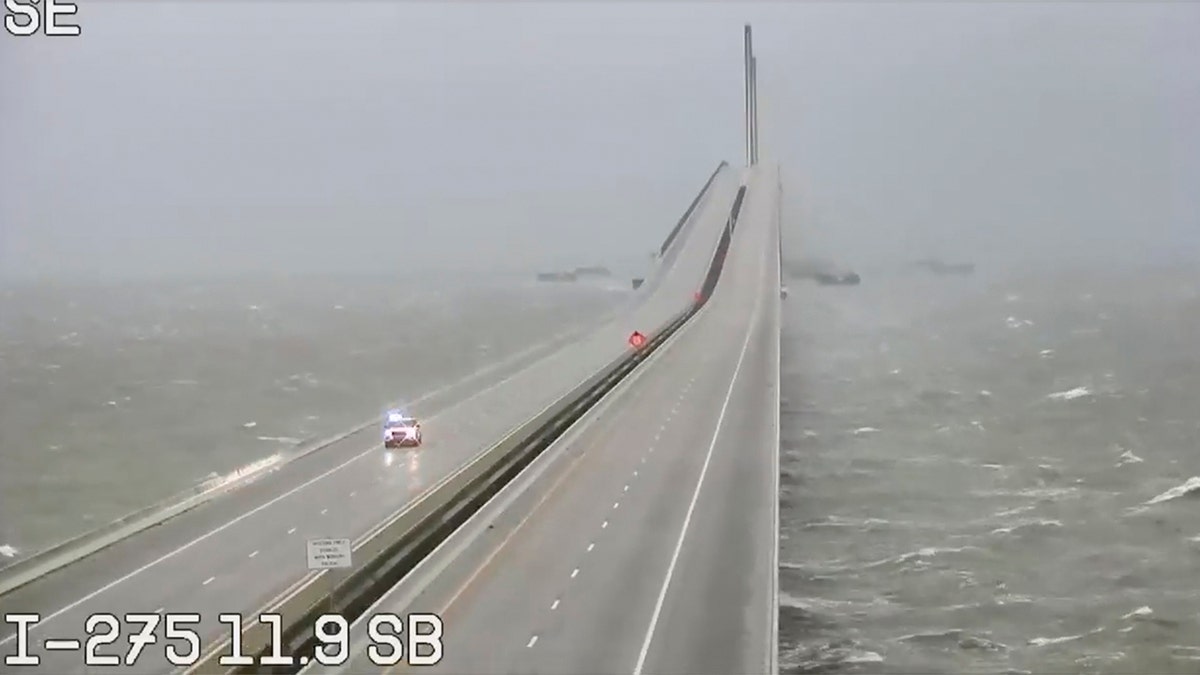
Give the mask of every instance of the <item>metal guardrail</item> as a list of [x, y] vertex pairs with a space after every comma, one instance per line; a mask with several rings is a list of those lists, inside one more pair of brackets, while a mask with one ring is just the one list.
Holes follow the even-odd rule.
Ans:
[[691, 216], [702, 198], [708, 191], [713, 182], [722, 169], [729, 165], [724, 159], [711, 174], [702, 188], [694, 198], [677, 223], [672, 229], [660, 247], [659, 252], [659, 257], [664, 256], [685, 225], [691, 218]]
[[[638, 354], [623, 354], [530, 419], [512, 430], [501, 441], [477, 454], [471, 461], [430, 488], [379, 526], [352, 543], [353, 558], [365, 562], [337, 587], [347, 589], [332, 599], [338, 612], [350, 621], [369, 606], [372, 600], [356, 600], [353, 596], [372, 596], [370, 589], [392, 586], [465, 518], [475, 511], [471, 506], [488, 498], [548, 446], [569, 426], [689, 319], [700, 305], [694, 305], [662, 325]], [[322, 581], [331, 571], [312, 572], [269, 602], [255, 615], [274, 614], [281, 616], [284, 638], [295, 654], [310, 638], [316, 617], [330, 610], [332, 584]], [[240, 637], [240, 654], [267, 654], [272, 647], [272, 626], [249, 620]], [[225, 639], [207, 651], [200, 661], [182, 672], [189, 674], [238, 672], [236, 668], [219, 664], [220, 657], [231, 655], [232, 639]]]
[[[704, 290], [694, 303], [653, 332], [645, 348], [637, 353], [622, 355], [507, 434], [501, 441], [477, 454], [471, 461], [427, 490], [352, 545], [352, 558], [366, 561], [338, 586], [323, 581], [332, 570], [311, 572], [263, 606], [254, 619], [247, 622], [238, 639], [241, 654], [262, 656], [275, 650], [301, 656], [312, 643], [312, 630], [319, 615], [335, 610], [351, 623], [370, 607], [374, 599], [396, 583], [463, 522], [557, 439], [560, 435], [703, 307], [720, 277], [740, 212], [746, 188], [740, 187], [723, 234], [713, 254], [705, 279]], [[178, 671], [184, 675], [222, 675], [241, 672], [238, 667], [220, 665], [221, 657], [231, 655], [234, 640], [228, 637], [209, 649], [196, 664]], [[279, 615], [284, 645], [273, 645], [273, 627], [256, 620], [263, 614]], [[280, 667], [278, 672], [295, 673], [300, 665]], [[338, 594], [338, 587], [348, 590]]]
[[[67, 539], [0, 567], [0, 598], [46, 575], [68, 566], [146, 530], [180, 516], [225, 494], [246, 486], [250, 482], [297, 460], [327, 448], [379, 423], [376, 416], [349, 429], [321, 439], [308, 438], [290, 450], [280, 454], [279, 461], [244, 467], [219, 478], [206, 481], [93, 529]], [[558, 346], [596, 327], [590, 324], [584, 327], [568, 330], [543, 343], [510, 357], [519, 357]], [[451, 388], [463, 385], [472, 379], [474, 375], [422, 396], [420, 400], [428, 399]], [[617, 317], [620, 312], [616, 311], [604, 318], [600, 325]]]
[[[0, 568], [0, 597], [36, 579], [116, 543], [152, 526], [180, 515], [220, 495], [244, 485], [250, 480], [293, 459], [290, 452], [287, 459], [246, 470], [238, 470], [224, 476], [227, 480], [215, 485], [207, 481], [96, 528], [67, 539]], [[303, 444], [294, 452], [296, 456], [302, 456], [334, 442], [357, 431], [357, 429], [330, 440], [317, 442], [315, 446]]]
[[[278, 462], [226, 475], [224, 480], [215, 485], [211, 481], [206, 481], [91, 530], [82, 533], [0, 567], [0, 597], [39, 578], [70, 565], [148, 529], [184, 514], [287, 464], [333, 445], [379, 422], [376, 416], [350, 429], [322, 439], [308, 439], [284, 454]], [[722, 161], [715, 169], [663, 243], [661, 252], [665, 252], [692, 218], [697, 206], [708, 193], [715, 179], [729, 163]], [[584, 331], [567, 331], [568, 337], [573, 337]], [[558, 344], [560, 340], [556, 338], [548, 343]], [[656, 286], [657, 278], [651, 285], [650, 291]]]

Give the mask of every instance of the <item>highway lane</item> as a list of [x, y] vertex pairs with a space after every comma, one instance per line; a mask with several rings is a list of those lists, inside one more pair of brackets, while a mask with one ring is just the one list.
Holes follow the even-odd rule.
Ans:
[[[658, 259], [658, 267], [663, 268], [672, 267], [683, 248], [678, 243], [688, 239], [689, 231], [695, 227], [697, 220], [694, 216], [686, 221], [676, 236], [675, 240], [665, 253]], [[707, 202], [722, 194], [721, 190], [715, 190], [710, 189], [703, 193], [693, 209], [693, 214], [703, 211], [707, 206]], [[732, 182], [732, 177], [736, 174], [724, 163], [714, 175], [713, 181], [724, 180]], [[641, 288], [647, 292], [653, 293], [663, 277], [660, 273], [645, 280]]]
[[[630, 314], [465, 399], [426, 417], [426, 447], [400, 455], [387, 467], [374, 427], [350, 436], [333, 447], [293, 463], [250, 486], [107, 550], [92, 560], [68, 568], [5, 598], [5, 611], [38, 611], [44, 616], [33, 637], [81, 637], [86, 617], [97, 612], [201, 612], [203, 619], [196, 630], [204, 637], [221, 635], [217, 612], [251, 611], [304, 574], [304, 539], [311, 536], [358, 536], [445, 475], [625, 349], [624, 338], [632, 326], [645, 329], [647, 322], [661, 321], [684, 305], [703, 273], [715, 241], [703, 235], [719, 231], [736, 186], [731, 175], [714, 181], [715, 192], [686, 240], [675, 266], [665, 272], [660, 287]], [[45, 671], [82, 672], [84, 663], [80, 653], [42, 653]], [[166, 666], [159, 649], [149, 650], [129, 672], [161, 672]], [[9, 654], [15, 647], [7, 626], [0, 653]], [[100, 651], [115, 654], [119, 644]]]
[[[759, 292], [760, 308], [748, 331], [718, 422], [717, 433], [706, 451], [705, 468], [692, 493], [688, 514], [676, 540], [672, 561], [656, 599], [656, 609], [645, 634], [635, 673], [697, 673], [775, 672], [777, 647], [779, 337], [781, 324], [779, 288], [778, 224], [774, 172], [760, 169], [756, 199], [747, 206], [747, 240], [766, 232], [767, 244], [747, 247], [768, 250], [762, 263], [767, 290]], [[741, 261], [734, 266], [740, 272], [749, 268]]]
[[[371, 611], [439, 613], [444, 621], [444, 660], [432, 670], [450, 673], [771, 672], [774, 660], [777, 481], [777, 417], [779, 300], [774, 189], [750, 193], [724, 275], [709, 305], [642, 375], [642, 381], [587, 417], [588, 424], [552, 448], [537, 471], [502, 494]], [[354, 660], [344, 672], [380, 672], [368, 659], [358, 626]], [[758, 176], [755, 185], [773, 185], [766, 176]]]
[[[247, 596], [236, 582], [242, 574], [254, 575], [281, 568], [291, 570], [294, 578], [303, 574], [304, 539], [315, 531], [330, 535], [329, 528], [360, 532], [374, 524], [383, 510], [397, 507], [459, 465], [453, 456], [436, 452], [455, 437], [454, 432], [440, 434], [439, 417], [471, 397], [502, 383], [516, 372], [575, 337], [574, 331], [481, 370], [465, 381], [448, 385], [419, 398], [411, 408], [424, 420], [428, 439], [423, 449], [389, 452], [381, 449], [376, 425], [354, 433], [326, 448], [286, 464], [246, 485], [157, 527], [145, 531], [10, 593], [4, 600], [4, 612], [55, 609], [53, 620], [68, 627], [65, 632], [43, 627], [50, 636], [71, 635], [70, 627], [82, 627], [87, 615], [99, 611], [110, 611], [163, 612], [187, 597], [189, 589], [203, 587], [217, 611], [258, 607], [280, 589], [271, 585], [258, 586]], [[336, 526], [327, 525], [328, 507], [292, 511], [292, 522], [283, 522], [277, 531], [263, 533], [250, 529], [231, 531], [240, 543], [221, 547], [225, 552], [240, 551], [234, 559], [206, 553], [190, 584], [171, 578], [179, 569], [163, 564], [178, 556], [186, 566], [205, 533], [223, 534], [247, 515], [300, 500], [302, 490], [324, 480], [343, 488], [341, 496], [362, 509], [338, 509]], [[132, 584], [130, 592], [145, 595], [144, 602], [133, 604], [95, 596], [115, 590], [114, 584]], [[81, 666], [81, 659], [61, 654], [49, 655], [45, 665], [70, 673], [70, 660]], [[255, 541], [260, 534], [277, 546], [267, 556]], [[147, 587], [168, 589], [161, 594], [140, 592]], [[9, 654], [14, 647], [11, 641], [3, 645], [0, 654]], [[4, 626], [4, 640], [12, 638], [11, 626]], [[373, 475], [365, 480], [357, 465]]]

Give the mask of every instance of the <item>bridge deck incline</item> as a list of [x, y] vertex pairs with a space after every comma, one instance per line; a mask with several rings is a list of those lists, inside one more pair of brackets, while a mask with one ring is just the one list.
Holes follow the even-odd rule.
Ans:
[[[369, 612], [438, 612], [444, 620], [444, 661], [421, 670], [451, 673], [633, 673], [775, 672], [777, 623], [778, 415], [780, 304], [776, 175], [759, 167], [751, 172], [750, 187], [722, 276], [710, 303], [675, 337], [427, 559]], [[353, 661], [341, 670], [311, 666], [308, 672], [380, 673], [366, 658], [363, 623], [354, 626]]]
[[[196, 630], [207, 641], [228, 633], [216, 620], [220, 612], [249, 613], [305, 575], [305, 538], [327, 536], [356, 538], [553, 401], [627, 349], [625, 338], [632, 330], [653, 331], [686, 306], [703, 278], [738, 187], [736, 172], [727, 167], [718, 173], [695, 213], [672, 264], [640, 304], [557, 351], [458, 400], [440, 400], [441, 408], [415, 410], [424, 418], [425, 445], [418, 450], [393, 455], [397, 460], [388, 467], [376, 427], [369, 427], [229, 495], [50, 574], [3, 597], [6, 612], [39, 612], [44, 619], [31, 632], [30, 650], [42, 657], [41, 670], [62, 673], [86, 672], [81, 653], [47, 652], [40, 645], [45, 638], [84, 638], [84, 623], [90, 614], [197, 612], [203, 617]], [[158, 644], [124, 672], [160, 673], [171, 668], [162, 657], [163, 636]], [[14, 652], [11, 626], [0, 632], [0, 655]], [[127, 635], [117, 643], [101, 649], [101, 653], [119, 653]], [[185, 642], [169, 642], [185, 649]]]

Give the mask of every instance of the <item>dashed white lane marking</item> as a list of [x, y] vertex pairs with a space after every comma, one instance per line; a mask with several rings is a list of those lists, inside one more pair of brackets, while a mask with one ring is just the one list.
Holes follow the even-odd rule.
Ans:
[[290, 534], [291, 534], [295, 533], [297, 528], [295, 527], [293, 527], [289, 529], [287, 533]]
[[211, 583], [211, 582], [215, 580], [215, 577], [210, 577], [204, 581], [202, 585], [207, 585]]
[[[40, 621], [30, 627], [43, 627], [52, 620], [89, 601], [112, 588], [177, 555], [278, 503], [377, 451], [377, 446], [372, 446], [319, 475], [250, 510], [171, 551], [112, 581], [100, 588], [47, 615], [42, 616]], [[581, 331], [564, 331], [544, 343], [540, 343], [489, 366], [467, 377], [422, 395], [417, 401], [426, 400], [473, 381], [481, 375], [515, 362], [572, 335], [581, 334]], [[458, 406], [512, 381], [523, 369], [477, 391], [467, 398], [451, 406]], [[17, 638], [16, 632], [0, 639], [1, 646]], [[385, 475], [377, 475], [376, 483], [384, 483]], [[295, 532], [295, 527], [289, 533]]]
[[[750, 342], [761, 311], [761, 295], [756, 302], [751, 314], [751, 319], [723, 401], [701, 469], [700, 473], [683, 521], [680, 533], [667, 568], [666, 572], [632, 675], [642, 675], [649, 651], [664, 604], [689, 528], [716, 447], [722, 433], [724, 420], [747, 353]], [[766, 268], [762, 268], [764, 277]]]
[[258, 550], [255, 550], [249, 554], [248, 557], [250, 558], [254, 558], [259, 552]]
[[[555, 598], [550, 607], [550, 611], [555, 611], [560, 606], [561, 598]], [[533, 635], [525, 647], [531, 648], [537, 643], [539, 636]], [[667, 425], [665, 422], [655, 436], [656, 443], [660, 438]], [[575, 567], [569, 575], [572, 580], [578, 576], [580, 569]], [[594, 550], [595, 546], [595, 542], [589, 542], [586, 551], [590, 552]], [[606, 520], [602, 522], [601, 528], [606, 529], [610, 522]], [[629, 484], [624, 484], [622, 492], [629, 492]], [[612, 504], [614, 510], [619, 508], [620, 502], [617, 501]], [[672, 411], [671, 416], [678, 412], [678, 404]], [[636, 469], [632, 472], [634, 477], [638, 477], [639, 473]], [[686, 388], [680, 395], [680, 400], [684, 397], [686, 393]], [[652, 453], [655, 447], [651, 446], [647, 450]], [[646, 462], [646, 458], [644, 455], [641, 459], [642, 464]]]
[[328, 509], [322, 509], [321, 514], [321, 515], [325, 515], [327, 513]]
[[165, 611], [165, 607], [161, 607], [156, 610], [155, 610], [154, 614], [158, 614], [160, 615]]

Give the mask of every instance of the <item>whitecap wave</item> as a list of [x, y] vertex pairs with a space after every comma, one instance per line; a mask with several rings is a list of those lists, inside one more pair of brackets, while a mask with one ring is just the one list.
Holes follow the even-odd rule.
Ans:
[[1004, 644], [979, 635], [968, 634], [964, 629], [953, 629], [937, 630], [908, 634], [895, 638], [895, 642], [907, 642], [936, 647], [943, 647], [952, 645], [964, 649], [979, 650], [996, 652], [1008, 650], [1008, 646]]
[[1006, 517], [1016, 515], [1035, 509], [1037, 505], [1035, 504], [1027, 504], [997, 512], [993, 515], [996, 517]]
[[1085, 636], [1082, 634], [1077, 635], [1073, 635], [1054, 637], [1035, 637], [1028, 640], [1028, 645], [1039, 647], [1069, 642], [1081, 639]]
[[1046, 398], [1053, 400], [1071, 400], [1091, 395], [1092, 391], [1087, 386], [1080, 386], [1072, 389], [1049, 394]]
[[832, 672], [838, 670], [839, 666], [870, 663], [882, 663], [885, 659], [879, 652], [863, 648], [856, 640], [844, 639], [817, 645], [806, 646], [791, 650], [781, 657], [781, 670], [801, 672]]
[[1153, 614], [1152, 608], [1148, 606], [1142, 606], [1122, 616], [1121, 619], [1124, 620], [1135, 618], [1147, 617]]
[[940, 555], [981, 550], [974, 546], [963, 546], [961, 547], [927, 547], [867, 563], [861, 567], [867, 569], [893, 564], [904, 564], [916, 561], [926, 561]]
[[842, 663], [880, 663], [884, 661], [883, 656], [879, 653], [867, 650], [853, 650], [842, 659]]
[[1184, 483], [1168, 490], [1145, 502], [1144, 505], [1148, 506], [1174, 500], [1200, 492], [1200, 476], [1193, 476]]
[[1004, 527], [996, 528], [990, 532], [994, 535], [1006, 535], [1028, 531], [1038, 530], [1052, 528], [1061, 528], [1065, 526], [1061, 521], [1054, 519], [1029, 519]]
[[1119, 461], [1116, 466], [1120, 466], [1137, 463], [1142, 463], [1144, 460], [1129, 450], [1125, 450], [1119, 457]]
[[263, 471], [272, 466], [281, 463], [284, 455], [277, 453], [245, 465], [225, 475], [212, 478], [202, 484], [202, 489], [206, 491], [214, 490], [225, 486], [259, 472]]
[[291, 437], [279, 436], [258, 436], [257, 440], [268, 442], [274, 442], [292, 445], [299, 445], [302, 441], [299, 439]]

